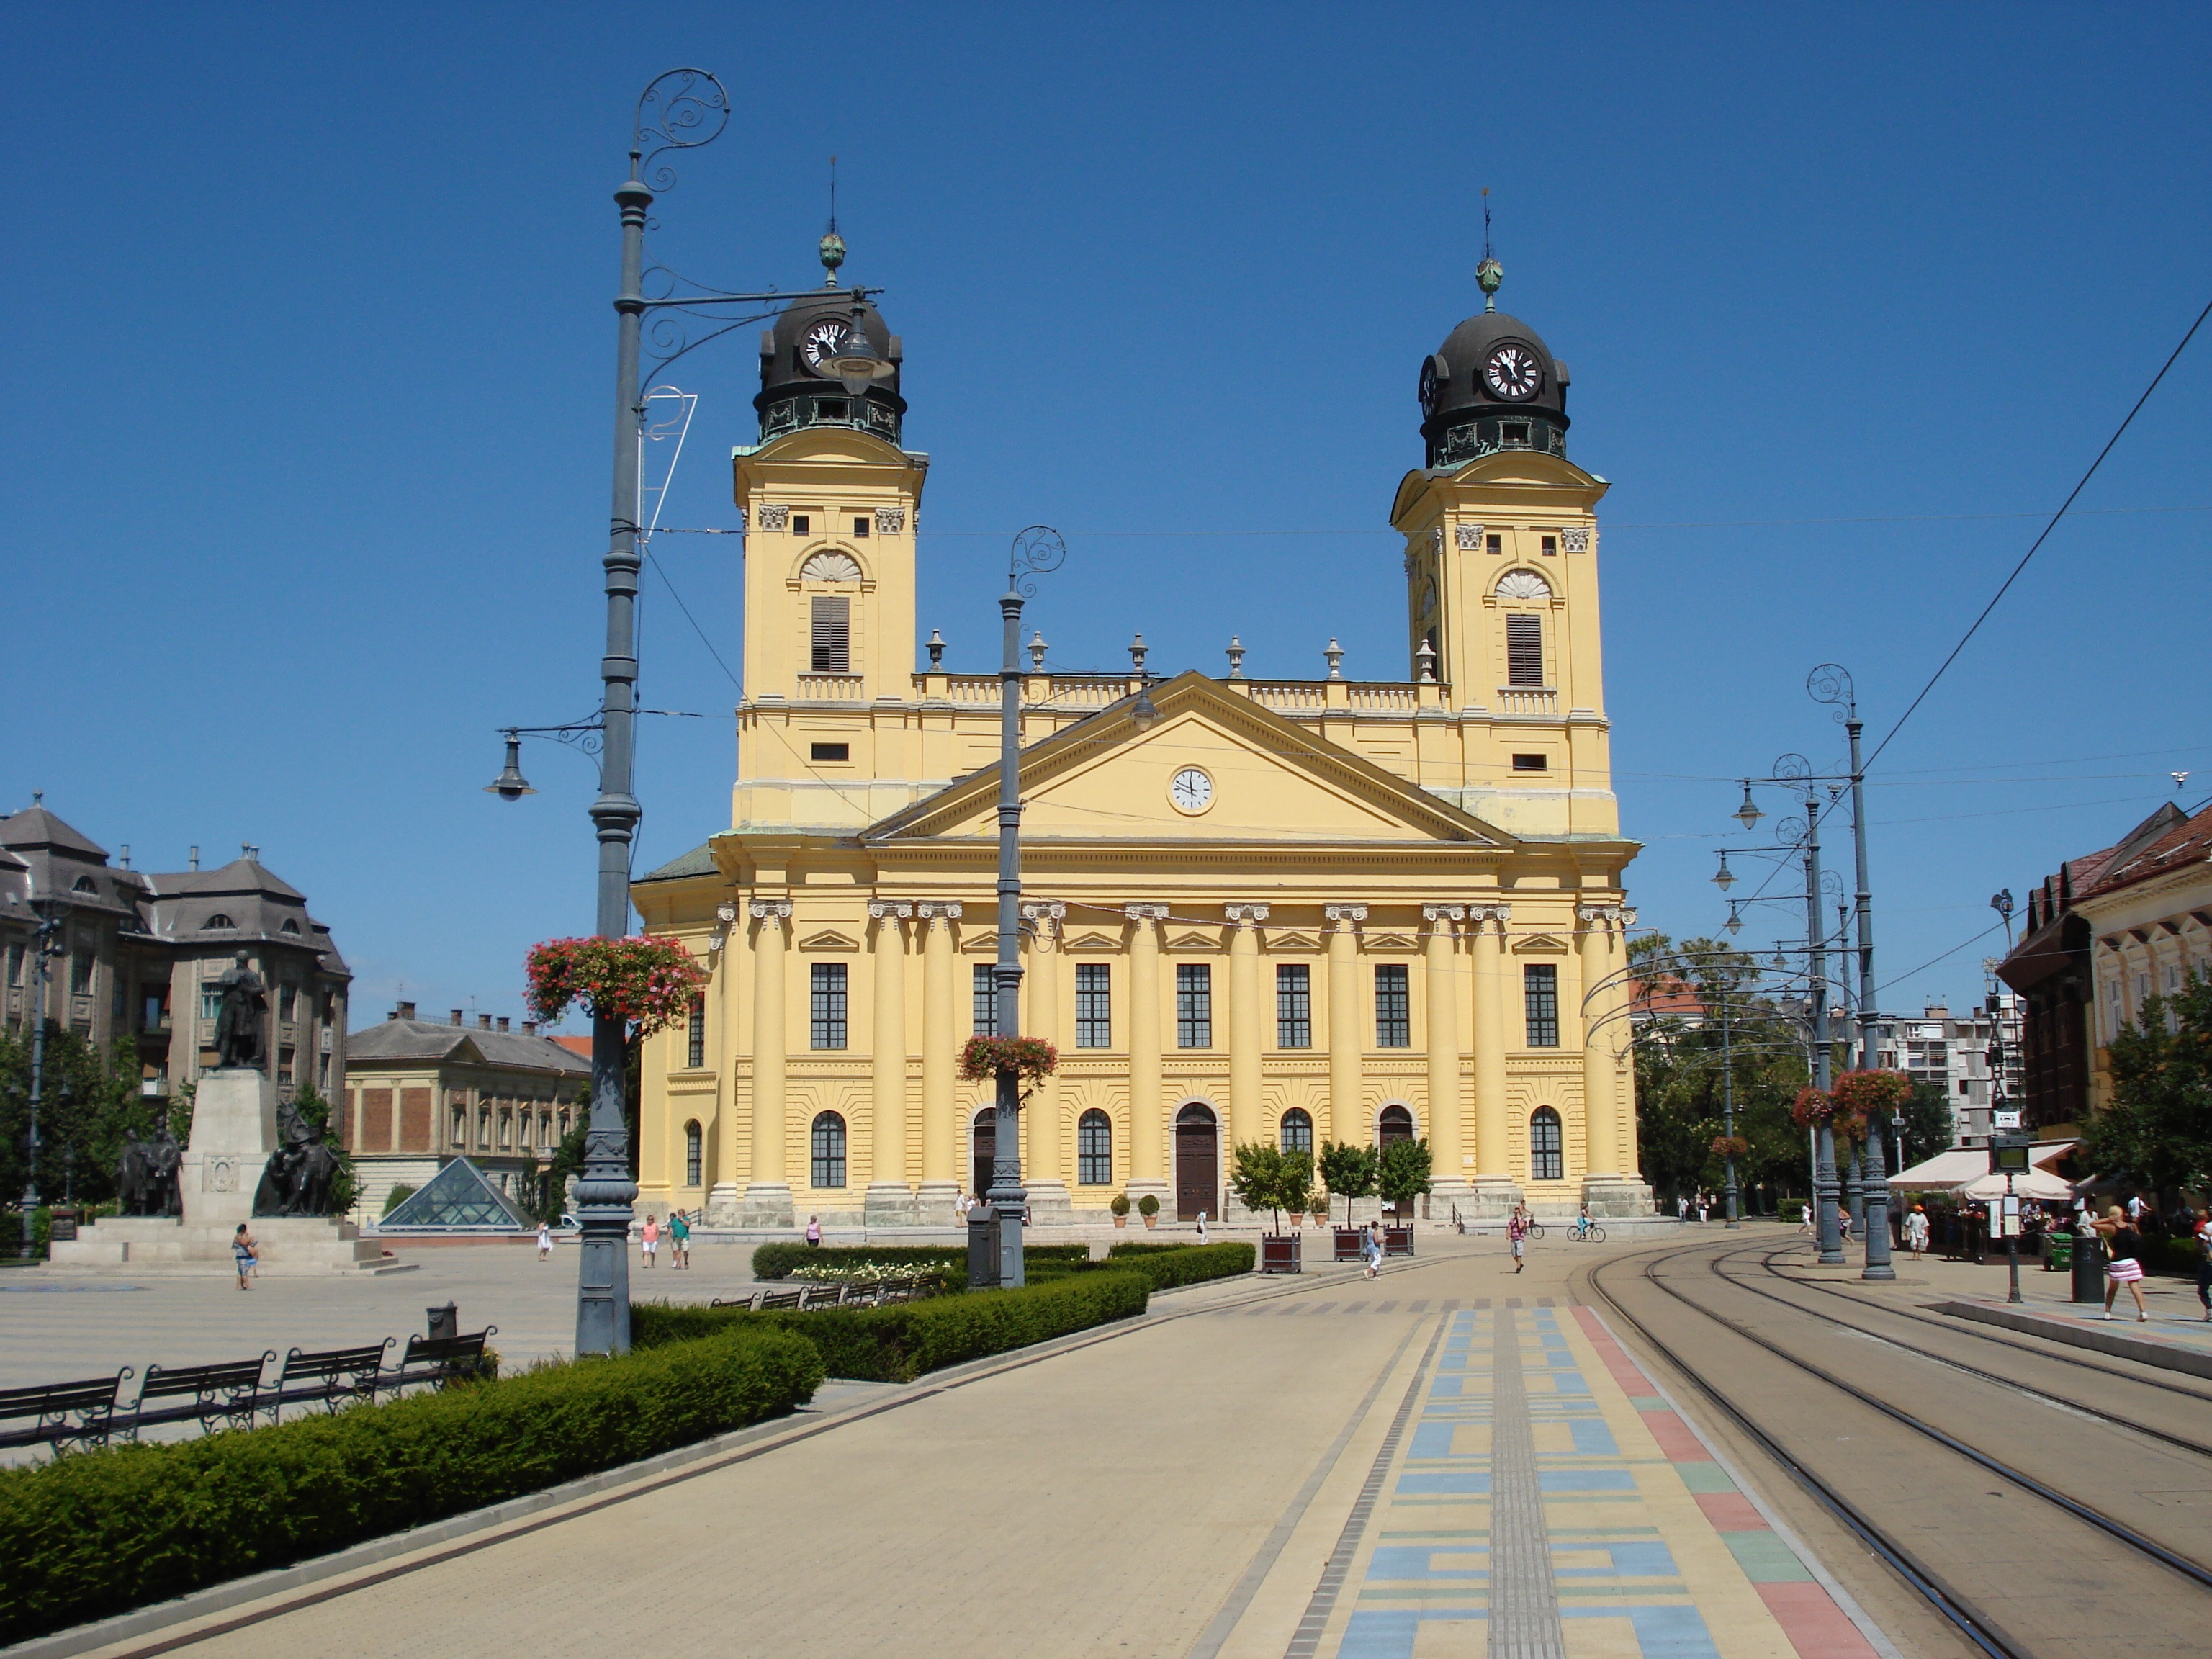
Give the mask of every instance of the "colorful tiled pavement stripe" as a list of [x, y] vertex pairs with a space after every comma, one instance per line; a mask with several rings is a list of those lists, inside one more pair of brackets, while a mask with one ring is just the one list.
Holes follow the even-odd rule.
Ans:
[[1349, 1577], [1354, 1593], [1330, 1625], [1339, 1659], [1873, 1659], [1873, 1649], [1588, 1310], [1508, 1305], [1454, 1311], [1419, 1389], [1419, 1409]]

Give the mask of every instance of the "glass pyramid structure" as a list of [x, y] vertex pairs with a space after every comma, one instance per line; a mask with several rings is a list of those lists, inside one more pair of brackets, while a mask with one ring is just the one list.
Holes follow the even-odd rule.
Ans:
[[536, 1225], [467, 1158], [456, 1157], [422, 1188], [408, 1197], [379, 1224], [378, 1231], [477, 1230], [507, 1231], [527, 1230]]

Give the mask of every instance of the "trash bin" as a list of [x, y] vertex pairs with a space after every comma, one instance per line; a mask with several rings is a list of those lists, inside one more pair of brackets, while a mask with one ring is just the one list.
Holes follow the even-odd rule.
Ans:
[[2060, 1233], [2047, 1236], [2045, 1241], [2045, 1270], [2048, 1272], [2062, 1272], [2070, 1270], [2073, 1255], [2073, 1240], [2070, 1235]]
[[1000, 1288], [1001, 1281], [999, 1220], [996, 1211], [988, 1205], [980, 1205], [968, 1212], [968, 1285], [970, 1290]]
[[458, 1305], [450, 1302], [441, 1306], [433, 1306], [426, 1310], [428, 1324], [427, 1335], [431, 1339], [451, 1338], [459, 1335]]
[[2075, 1235], [2072, 1242], [2071, 1267], [2073, 1282], [2071, 1300], [2075, 1303], [2094, 1304], [2102, 1302], [2104, 1255], [2101, 1239], [2094, 1235], [2087, 1236]]

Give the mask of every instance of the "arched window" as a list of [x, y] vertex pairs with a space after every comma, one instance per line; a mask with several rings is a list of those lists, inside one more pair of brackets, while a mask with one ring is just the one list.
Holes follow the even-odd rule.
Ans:
[[296, 919], [287, 918], [282, 925], [280, 931], [288, 934], [298, 935], [301, 931]]
[[1314, 1152], [1313, 1124], [1310, 1115], [1303, 1109], [1294, 1108], [1285, 1112], [1280, 1123], [1280, 1149], [1286, 1152], [1304, 1152], [1310, 1155]]
[[703, 1140], [702, 1125], [695, 1119], [685, 1124], [685, 1184], [691, 1188], [702, 1186]]
[[96, 885], [89, 876], [81, 875], [76, 878], [72, 886], [72, 890], [80, 893], [93, 894], [97, 892]]
[[204, 924], [205, 930], [234, 929], [236, 925], [231, 917], [222, 913], [216, 913], [209, 917]]
[[1414, 1139], [1414, 1122], [1411, 1111], [1404, 1105], [1392, 1104], [1383, 1108], [1377, 1119], [1377, 1143], [1382, 1146]]
[[1105, 1186], [1112, 1183], [1111, 1121], [1106, 1113], [1094, 1109], [1083, 1113], [1078, 1124], [1078, 1184], [1088, 1186]]
[[1553, 1108], [1539, 1106], [1530, 1118], [1530, 1162], [1532, 1181], [1558, 1181], [1564, 1178], [1563, 1138], [1561, 1119]]
[[846, 1184], [847, 1158], [847, 1133], [844, 1120], [836, 1112], [822, 1112], [814, 1118], [811, 1127], [811, 1185], [817, 1188], [843, 1188]]

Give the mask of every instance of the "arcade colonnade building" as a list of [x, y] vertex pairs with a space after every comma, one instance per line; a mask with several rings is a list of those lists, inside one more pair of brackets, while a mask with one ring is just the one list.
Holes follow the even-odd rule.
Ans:
[[[1152, 1193], [1172, 1215], [1222, 1214], [1231, 1146], [1426, 1136], [1434, 1158], [1433, 1213], [1498, 1214], [1524, 1197], [1540, 1209], [1646, 1212], [1618, 978], [1629, 922], [1620, 878], [1637, 847], [1620, 836], [1602, 690], [1595, 507], [1608, 485], [1565, 459], [1567, 371], [1526, 324], [1492, 309], [1464, 321], [1419, 370], [1426, 465], [1400, 481], [1389, 516], [1404, 539], [1407, 678], [1347, 679], [1332, 641], [1323, 678], [1286, 681], [1189, 672], [1151, 686], [1156, 720], [1136, 718], [1142, 675], [1030, 672], [1022, 683], [1024, 1033], [1054, 1042], [1062, 1062], [1023, 1112], [1023, 1168], [1039, 1222]], [[799, 301], [762, 338], [759, 443], [734, 451], [734, 495], [745, 530], [744, 690], [731, 827], [633, 884], [647, 931], [684, 941], [711, 975], [688, 1021], [645, 1043], [639, 1206], [702, 1208], [711, 1224], [780, 1227], [808, 1214], [876, 1225], [949, 1223], [961, 1193], [988, 1186], [991, 1085], [957, 1078], [960, 1046], [992, 1025], [999, 677], [949, 672], [937, 629], [916, 661], [916, 527], [929, 457], [901, 447], [906, 407], [896, 372], [855, 398], [816, 366], [838, 345], [848, 304]], [[895, 366], [903, 348], [871, 306], [860, 324]]]

